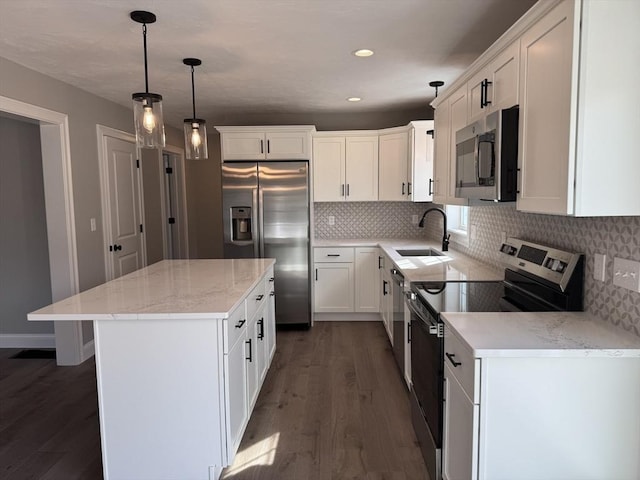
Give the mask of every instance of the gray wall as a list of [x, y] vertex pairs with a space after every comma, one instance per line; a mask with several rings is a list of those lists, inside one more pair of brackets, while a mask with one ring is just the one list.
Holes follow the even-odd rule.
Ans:
[[[68, 115], [73, 186], [79, 277], [80, 289], [84, 290], [105, 282], [105, 277], [103, 245], [99, 171], [96, 126], [98, 124], [127, 132], [133, 133], [133, 119], [131, 109], [106, 100], [0, 57], [0, 95], [56, 111]], [[166, 126], [167, 144], [183, 147], [182, 131]], [[162, 249], [162, 238], [147, 235], [147, 245], [155, 256], [158, 240]], [[145, 200], [157, 193], [159, 187], [145, 184]], [[149, 209], [145, 212], [149, 218], [154, 218], [157, 201], [149, 202]], [[90, 232], [90, 218], [95, 218], [98, 226], [97, 232]]]
[[15, 119], [0, 117], [0, 334], [53, 334], [53, 322], [27, 322], [26, 313], [51, 303], [52, 298], [50, 276], [41, 149], [39, 125]]

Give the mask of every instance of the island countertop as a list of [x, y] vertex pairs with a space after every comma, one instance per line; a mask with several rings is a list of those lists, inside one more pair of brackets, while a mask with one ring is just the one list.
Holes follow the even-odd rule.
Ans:
[[275, 262], [273, 258], [253, 259], [164, 260], [27, 314], [28, 320], [134, 320], [168, 318], [173, 319], [200, 319], [227, 318]]

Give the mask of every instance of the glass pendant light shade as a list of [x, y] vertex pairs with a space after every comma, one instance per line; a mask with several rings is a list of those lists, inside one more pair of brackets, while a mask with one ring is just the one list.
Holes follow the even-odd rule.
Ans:
[[136, 136], [136, 141], [139, 147], [144, 148], [156, 148], [165, 146], [165, 137], [162, 107], [162, 96], [154, 93], [135, 93], [132, 95], [133, 105], [135, 130]]
[[165, 146], [165, 135], [162, 108], [162, 95], [149, 92], [148, 83], [147, 52], [147, 24], [155, 23], [156, 17], [153, 13], [145, 11], [134, 11], [129, 14], [132, 20], [143, 25], [144, 70], [145, 74], [145, 93], [135, 93], [132, 95], [134, 115], [134, 122], [137, 146], [141, 148], [161, 148]]
[[201, 60], [196, 58], [186, 58], [182, 60], [185, 65], [190, 66], [191, 71], [192, 91], [192, 99], [193, 117], [184, 120], [184, 129], [186, 156], [187, 159], [195, 160], [208, 159], [208, 154], [206, 124], [205, 120], [196, 118], [195, 101], [195, 92], [194, 67], [202, 64]]
[[186, 151], [186, 158], [195, 160], [206, 159], [208, 158], [208, 152], [206, 122], [202, 119], [189, 118], [184, 120], [184, 135]]

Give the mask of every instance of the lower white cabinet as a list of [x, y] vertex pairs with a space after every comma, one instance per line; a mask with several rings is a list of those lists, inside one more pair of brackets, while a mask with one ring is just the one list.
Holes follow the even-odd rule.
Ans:
[[365, 313], [370, 312], [377, 313], [379, 309], [379, 299], [378, 247], [315, 247], [314, 252], [314, 311], [318, 313]]
[[381, 316], [390, 341], [393, 345], [393, 308], [392, 285], [392, 281], [390, 269], [393, 264], [390, 258], [383, 254], [383, 260], [382, 262], [384, 266], [381, 271], [381, 292], [380, 310]]
[[226, 404], [227, 452], [227, 462], [231, 463], [240, 443], [249, 416], [247, 386], [247, 366], [245, 358], [246, 320], [244, 302], [234, 313], [229, 320], [229, 329], [233, 332], [237, 331], [242, 332], [237, 337], [235, 342], [224, 357], [225, 386], [227, 393], [225, 400]]
[[584, 353], [582, 340], [575, 342], [576, 350], [503, 350], [496, 352], [489, 347], [477, 357], [464, 341], [446, 325], [445, 330], [445, 372], [443, 440], [443, 480], [535, 480], [540, 479], [637, 480], [640, 476], [638, 453], [640, 449], [640, 358], [623, 355], [621, 351]]

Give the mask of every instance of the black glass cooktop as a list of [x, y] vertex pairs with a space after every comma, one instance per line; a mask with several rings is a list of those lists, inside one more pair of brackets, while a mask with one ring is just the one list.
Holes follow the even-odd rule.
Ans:
[[443, 312], [500, 312], [499, 302], [504, 294], [504, 287], [502, 282], [448, 282], [446, 283], [421, 283], [412, 285], [412, 289], [425, 304], [436, 314]]

